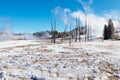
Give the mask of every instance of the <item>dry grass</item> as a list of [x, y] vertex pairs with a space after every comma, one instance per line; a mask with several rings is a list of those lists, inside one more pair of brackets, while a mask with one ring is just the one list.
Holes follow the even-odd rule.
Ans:
[[108, 79], [111, 80], [119, 80], [113, 76], [108, 76]]
[[[24, 65], [19, 64], [19, 62], [18, 61], [22, 59], [23, 62], [28, 62], [29, 63], [33, 66], [30, 66], [31, 69], [39, 70], [40, 74], [45, 73], [49, 73], [45, 75], [47, 75], [55, 77], [64, 78], [67, 80], [95, 80], [90, 77], [92, 76], [86, 76], [84, 79], [84, 74], [82, 77], [79, 73], [80, 72], [82, 72], [75, 68], [77, 67], [81, 67], [80, 65], [82, 64], [88, 67], [92, 67], [97, 65], [99, 71], [95, 73], [98, 74], [101, 76], [100, 74], [104, 74], [105, 72], [105, 75], [108, 74], [110, 75], [107, 75], [108, 79], [109, 80], [117, 80], [117, 78], [112, 74], [114, 73], [118, 73], [119, 70], [115, 69], [114, 70], [113, 64], [109, 63], [110, 62], [105, 62], [102, 57], [104, 55], [111, 55], [111, 53], [109, 52], [94, 52], [94, 50], [93, 49], [90, 53], [87, 49], [88, 47], [93, 46], [101, 48], [109, 49], [114, 48], [111, 46], [106, 46], [102, 46], [98, 44], [99, 45], [85, 44], [77, 44], [77, 43], [72, 45], [72, 47], [69, 47], [65, 45], [60, 45], [60, 47], [58, 43], [57, 42], [55, 48], [59, 48], [56, 50], [50, 50], [49, 47], [50, 46], [54, 44], [49, 43], [49, 41], [35, 41], [39, 44], [33, 44], [19, 46], [2, 49], [1, 48], [0, 52], [4, 52], [13, 51], [13, 54], [16, 48], [19, 54], [20, 51], [19, 57], [20, 54], [21, 58], [13, 56], [18, 54], [8, 55], [4, 58], [8, 57], [6, 58], [8, 59], [0, 58], [0, 61], [9, 60], [17, 60], [15, 64], [11, 64], [15, 66], [10, 66], [2, 65], [3, 69], [7, 70], [8, 69], [27, 70], [27, 66], [25, 69], [24, 63], [22, 64]], [[17, 78], [19, 78], [22, 80], [29, 80], [19, 75], [17, 76], [10, 73], [9, 76]], [[66, 72], [68, 69], [68, 74], [70, 69], [71, 71], [72, 69], [73, 73], [71, 73], [73, 76], [68, 76], [67, 73], [62, 72], [65, 70]], [[50, 67], [52, 69], [47, 68], [48, 67], [42, 68], [41, 68], [37, 66], [39, 64], [43, 66], [41, 67], [46, 66]], [[54, 71], [53, 69], [58, 69], [59, 67], [65, 69], [62, 71], [62, 69], [59, 69], [59, 71]], [[100, 63], [95, 60], [102, 60], [102, 62]], [[67, 40], [66, 40], [62, 43], [64, 43], [68, 44]], [[74, 71], [75, 72], [77, 73], [77, 71], [78, 71], [78, 74], [77, 74], [74, 75]], [[60, 52], [59, 47], [63, 49]], [[42, 43], [41, 42], [47, 42], [46, 44]], [[94, 73], [91, 69], [91, 74]], [[85, 51], [81, 52], [83, 51], [81, 50], [87, 50]], [[55, 52], [57, 54], [54, 54]], [[79, 69], [80, 70], [82, 70], [83, 69]], [[39, 42], [41, 43], [40, 45]], [[79, 76], [75, 76], [78, 75], [79, 75]], [[65, 48], [65, 52], [64, 50]], [[51, 54], [52, 52], [53, 54]], [[99, 72], [100, 70], [100, 73]]]

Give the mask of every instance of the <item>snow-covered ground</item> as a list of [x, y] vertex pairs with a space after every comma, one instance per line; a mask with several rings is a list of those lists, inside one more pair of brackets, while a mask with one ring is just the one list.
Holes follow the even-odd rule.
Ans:
[[69, 45], [66, 41], [64, 44], [52, 44], [47, 40], [15, 40], [13, 41], [1, 41], [0, 44], [0, 79], [11, 80], [120, 80], [120, 42], [118, 41], [107, 41], [102, 42], [100, 41], [90, 42], [84, 43], [86, 42], [76, 43], [72, 43], [72, 45], [70, 48]]

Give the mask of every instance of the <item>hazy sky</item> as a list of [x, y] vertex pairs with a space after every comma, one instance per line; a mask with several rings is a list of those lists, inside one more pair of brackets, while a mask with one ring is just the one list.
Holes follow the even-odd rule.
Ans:
[[[32, 33], [38, 31], [46, 30], [50, 30], [51, 28], [51, 20], [52, 18], [56, 18], [57, 22], [57, 28], [59, 31], [63, 31], [64, 25], [64, 20], [67, 19], [63, 17], [66, 17], [73, 20], [74, 16], [72, 19], [71, 16], [74, 12], [81, 11], [82, 13], [86, 12], [94, 14], [96, 16], [103, 16], [103, 15], [111, 13], [111, 15], [114, 14], [118, 17], [120, 10], [120, 0], [0, 0], [0, 26], [1, 28], [9, 24], [12, 28], [12, 30], [19, 33], [19, 32], [28, 33], [28, 32]], [[62, 16], [62, 20], [61, 18]]]

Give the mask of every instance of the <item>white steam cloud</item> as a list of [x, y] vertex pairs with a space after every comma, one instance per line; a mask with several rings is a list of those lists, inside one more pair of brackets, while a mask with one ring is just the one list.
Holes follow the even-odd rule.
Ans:
[[0, 29], [0, 40], [21, 40], [22, 39], [27, 40], [31, 40], [38, 39], [38, 38], [31, 34], [16, 34], [18, 35], [13, 34], [12, 27], [12, 25], [9, 19], [10, 18], [0, 18], [0, 22], [2, 23], [3, 22], [7, 22], [7, 24], [6, 24], [1, 28]]
[[60, 7], [56, 7], [53, 11], [53, 12], [56, 16], [57, 18], [61, 18], [62, 20], [65, 24], [69, 21], [71, 16], [70, 15], [71, 12], [70, 9], [67, 8], [63, 9]]

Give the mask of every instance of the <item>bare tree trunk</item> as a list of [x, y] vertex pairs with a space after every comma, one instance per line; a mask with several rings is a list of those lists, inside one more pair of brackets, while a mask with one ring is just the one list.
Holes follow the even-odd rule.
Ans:
[[91, 39], [92, 35], [91, 36], [92, 32], [92, 22], [90, 16], [89, 17], [89, 40], [91, 43]]
[[77, 42], [77, 36], [78, 32], [77, 34], [77, 28], [76, 30], [76, 35], [75, 42]]
[[87, 34], [87, 40], [89, 43], [90, 39], [89, 41], [90, 37], [90, 17], [88, 20], [88, 26], [86, 27], [88, 27], [87, 31], [88, 29]]
[[87, 42], [87, 17], [85, 15], [85, 42]]
[[76, 42], [77, 42], [77, 38], [78, 30], [78, 21], [76, 17], [76, 33], [75, 38], [76, 36], [75, 41]]
[[61, 42], [62, 44], [64, 37], [65, 39], [65, 35], [68, 23], [67, 23], [65, 27], [64, 32], [62, 36]]
[[90, 41], [92, 41], [92, 22], [91, 20], [90, 27]]
[[55, 35], [56, 29], [56, 20], [54, 20], [54, 24], [51, 19], [51, 43], [54, 43], [55, 45], [56, 41], [56, 33]]
[[55, 35], [56, 29], [56, 20], [54, 20], [54, 45], [56, 42], [56, 33]]
[[79, 34], [79, 42], [81, 42], [81, 32], [80, 21], [78, 22]]
[[70, 31], [69, 42], [69, 47], [71, 47], [71, 22], [70, 24]]
[[51, 19], [51, 44], [53, 41], [53, 24]]

